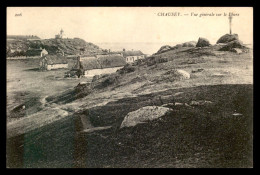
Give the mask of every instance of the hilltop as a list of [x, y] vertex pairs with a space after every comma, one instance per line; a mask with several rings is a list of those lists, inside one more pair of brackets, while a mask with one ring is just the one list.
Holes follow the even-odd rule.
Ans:
[[7, 35], [7, 40], [38, 40], [41, 38], [35, 35]]
[[17, 55], [21, 56], [25, 56], [25, 52], [30, 48], [32, 49], [36, 49], [43, 48], [47, 50], [49, 54], [55, 54], [59, 51], [63, 51], [65, 55], [75, 55], [84, 52], [85, 54], [92, 53], [102, 53], [102, 49], [100, 48], [96, 45], [92, 43], [86, 42], [85, 40], [78, 38], [75, 38], [71, 39], [52, 39], [32, 40], [20, 40], [22, 39], [7, 40], [7, 56], [11, 56], [11, 50], [15, 50]]

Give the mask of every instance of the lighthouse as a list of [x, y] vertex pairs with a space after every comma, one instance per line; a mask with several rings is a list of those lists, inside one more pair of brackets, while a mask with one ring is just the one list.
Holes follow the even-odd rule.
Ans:
[[55, 38], [58, 39], [62, 39], [64, 35], [64, 33], [63, 29], [61, 29], [59, 34], [55, 35]]
[[63, 34], [64, 32], [62, 28], [60, 31], [60, 38], [63, 38]]

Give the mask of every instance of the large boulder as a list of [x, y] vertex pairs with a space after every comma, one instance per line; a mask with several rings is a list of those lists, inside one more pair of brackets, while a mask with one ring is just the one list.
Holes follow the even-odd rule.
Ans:
[[179, 75], [181, 78], [182, 79], [190, 79], [190, 74], [187, 72], [183, 70], [179, 69], [177, 69], [175, 73]]
[[242, 42], [238, 40], [233, 40], [235, 41], [232, 41], [228, 43], [218, 50], [221, 51], [234, 51], [234, 48], [245, 49], [247, 48], [242, 44]]
[[220, 43], [228, 43], [235, 40], [239, 40], [238, 35], [239, 34], [226, 34], [224, 35], [218, 39], [217, 44]]
[[166, 51], [172, 49], [172, 47], [168, 45], [164, 45], [166, 46], [162, 46], [157, 52], [157, 53], [161, 53]]
[[120, 74], [124, 74], [134, 72], [136, 68], [130, 64], [127, 63], [123, 68], [117, 70], [116, 72], [118, 72]]
[[200, 37], [196, 45], [196, 47], [206, 47], [211, 45], [208, 39], [204, 38], [202, 38]]
[[190, 74], [187, 72], [183, 70], [179, 69], [173, 69], [168, 71], [163, 75], [165, 76], [160, 76], [159, 79], [162, 79], [167, 78], [167, 80], [173, 81], [177, 81], [181, 80], [190, 79]]
[[143, 107], [135, 111], [129, 112], [125, 117], [120, 127], [121, 128], [125, 127], [129, 127], [134, 126], [140, 123], [143, 123], [147, 121], [152, 120], [159, 118], [163, 116], [167, 113], [173, 109], [171, 109], [166, 107], [152, 106], [145, 106], [147, 107]]
[[182, 44], [182, 47], [195, 47], [196, 45], [196, 41], [188, 41], [190, 42], [186, 42]]

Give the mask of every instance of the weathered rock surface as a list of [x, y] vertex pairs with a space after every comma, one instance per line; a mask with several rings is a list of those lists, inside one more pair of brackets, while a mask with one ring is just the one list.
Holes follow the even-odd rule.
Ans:
[[191, 101], [190, 104], [192, 106], [200, 106], [208, 104], [212, 104], [212, 102], [211, 101], [207, 101], [200, 100], [196, 101]]
[[226, 44], [226, 45], [219, 49], [219, 51], [234, 51], [234, 48], [245, 49], [247, 48], [242, 44], [242, 41], [237, 40], [233, 40], [235, 41], [232, 41]]
[[147, 122], [145, 121], [153, 120], [159, 118], [163, 116], [168, 112], [172, 110], [172, 109], [164, 107], [154, 106], [145, 106], [147, 107], [143, 107], [135, 111], [133, 111], [127, 114], [124, 119], [120, 127], [121, 128], [125, 127], [129, 127], [134, 126], [140, 123]]
[[196, 45], [196, 41], [188, 41], [190, 42], [186, 42], [182, 44], [182, 47], [195, 47]]
[[234, 48], [233, 50], [232, 48], [232, 52], [234, 52], [240, 54], [244, 51], [238, 48]]
[[166, 51], [172, 49], [172, 47], [168, 45], [164, 45], [166, 46], [162, 46], [157, 52], [157, 53], [161, 53]]
[[176, 72], [177, 74], [181, 75], [182, 78], [180, 79], [190, 79], [190, 74], [187, 72], [183, 70], [179, 69], [177, 69]]
[[238, 35], [236, 34], [226, 34], [224, 35], [218, 39], [217, 44], [220, 43], [228, 43], [235, 40], [239, 40]]
[[196, 45], [196, 47], [206, 47], [211, 45], [208, 39], [200, 37]]

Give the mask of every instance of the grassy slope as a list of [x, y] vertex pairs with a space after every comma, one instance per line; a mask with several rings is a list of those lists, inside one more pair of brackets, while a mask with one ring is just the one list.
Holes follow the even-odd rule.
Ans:
[[[166, 56], [170, 60], [165, 63], [161, 63], [148, 66], [147, 60], [139, 65], [133, 66], [134, 72], [124, 74], [116, 73], [109, 76], [103, 76], [92, 84], [92, 87], [95, 87], [92, 93], [96, 95], [92, 99], [111, 97], [120, 98], [128, 96], [133, 96], [170, 89], [174, 89], [182, 87], [190, 87], [202, 85], [227, 84], [252, 84], [253, 80], [253, 68], [252, 59], [249, 53], [245, 53], [240, 55], [229, 52], [222, 52], [216, 51], [216, 48], [206, 48], [198, 50], [195, 48], [192, 49], [186, 48], [179, 50], [174, 50], [155, 56], [157, 58], [155, 59]], [[170, 71], [174, 69], [181, 69], [186, 71], [192, 75], [190, 79], [183, 81], [177, 81], [173, 74]], [[55, 103], [58, 102], [65, 103], [71, 100], [68, 98], [64, 99], [64, 94], [52, 97], [56, 98]], [[79, 94], [78, 96], [83, 99], [86, 96], [85, 106], [87, 106], [88, 100], [91, 95], [86, 97], [87, 92], [80, 92], [84, 95]], [[202, 72], [195, 72], [199, 69], [202, 69]], [[71, 99], [76, 100], [74, 94]]]
[[[128, 98], [109, 103], [105, 106], [93, 108], [74, 115], [38, 129], [24, 135], [10, 139], [7, 144], [7, 155], [18, 155], [8, 157], [9, 162], [9, 166], [28, 167], [252, 167], [252, 85], [218, 85], [216, 86], [203, 86], [164, 91], [156, 94], [151, 94], [133, 98]], [[144, 124], [140, 124], [135, 127], [120, 129], [118, 128], [126, 114], [143, 106], [151, 105], [155, 104], [159, 105], [157, 98], [158, 94], [163, 95], [171, 95], [179, 92], [185, 92], [176, 97], [175, 101], [188, 103], [193, 100], [209, 100], [214, 103], [206, 106], [189, 107], [179, 106], [174, 107], [172, 113], [157, 120]], [[79, 118], [79, 114], [87, 115], [94, 126], [102, 126], [113, 125], [111, 129], [87, 134], [79, 132], [82, 128]], [[242, 116], [231, 116], [236, 111], [244, 115]], [[167, 98], [165, 102], [170, 101]]]
[[[199, 50], [173, 51], [164, 54], [168, 54], [172, 61], [151, 66], [144, 64], [135, 67], [135, 71], [130, 73], [121, 75], [116, 74], [99, 79], [96, 85], [117, 76], [116, 81], [103, 88], [95, 89], [93, 93], [85, 97], [74, 99], [70, 106], [70, 110], [82, 109], [73, 115], [25, 134], [9, 139], [7, 144], [8, 166], [13, 167], [252, 167], [252, 60], [249, 54], [238, 55], [227, 52], [218, 52], [211, 48]], [[160, 105], [158, 99], [159, 94], [163, 96], [172, 95], [178, 92], [185, 92], [175, 97], [177, 102], [189, 102], [193, 100], [206, 100], [213, 101], [212, 105], [191, 108], [187, 107], [176, 106], [172, 113], [158, 120], [139, 125], [133, 128], [118, 129], [125, 115], [129, 112], [148, 105]], [[94, 127], [112, 125], [111, 129], [87, 134], [81, 133], [82, 127], [79, 118], [80, 114], [86, 116]], [[183, 69], [191, 73], [191, 80], [177, 81], [171, 78], [171, 74], [164, 74], [174, 68]], [[89, 107], [95, 102], [110, 102], [110, 103], [97, 107]], [[203, 72], [193, 73], [191, 72], [203, 67]], [[242, 116], [231, 116], [235, 111], [244, 115]], [[170, 102], [170, 98], [164, 98], [164, 103]], [[66, 103], [66, 99], [59, 102]]]

